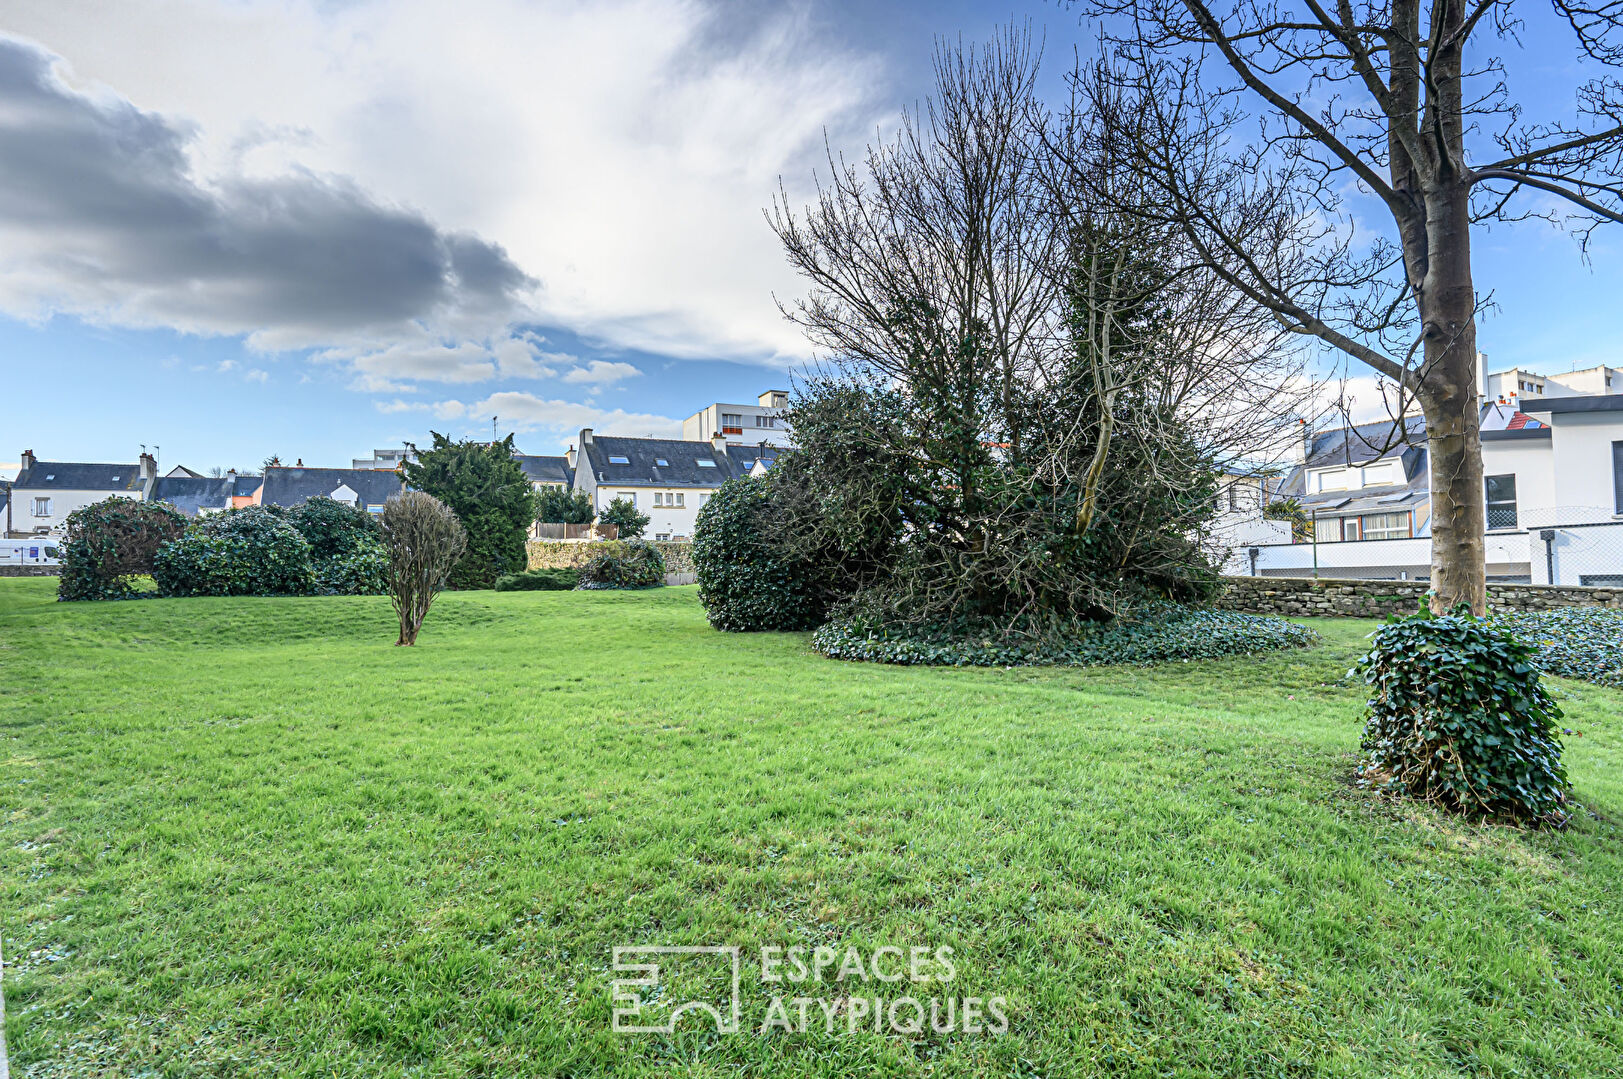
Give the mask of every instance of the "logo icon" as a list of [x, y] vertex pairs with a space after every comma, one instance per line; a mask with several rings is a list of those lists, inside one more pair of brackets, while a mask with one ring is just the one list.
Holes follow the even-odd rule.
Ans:
[[[739, 946], [615, 946], [613, 950], [613, 971], [641, 976], [613, 980], [610, 993], [614, 1003], [612, 1029], [617, 1033], [674, 1033], [680, 1019], [688, 1012], [710, 1013], [718, 1034], [737, 1034], [741, 1026], [740, 980], [741, 959]], [[672, 959], [682, 966], [693, 966], [675, 957], [718, 957], [697, 962], [720, 965], [724, 956], [729, 967], [730, 999], [724, 1004], [706, 1000], [685, 1000], [675, 1005], [661, 1022], [637, 1022], [651, 1017], [647, 1012], [660, 1010], [659, 998], [663, 993], [662, 966], [673, 966]], [[651, 990], [646, 1000], [640, 989]]]

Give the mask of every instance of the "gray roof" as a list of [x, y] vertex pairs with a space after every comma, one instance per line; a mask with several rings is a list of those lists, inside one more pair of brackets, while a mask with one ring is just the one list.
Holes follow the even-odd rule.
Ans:
[[232, 477], [160, 477], [155, 481], [154, 500], [168, 502], [183, 513], [193, 517], [203, 510], [218, 510], [229, 508], [234, 485]]
[[[1351, 515], [1361, 513], [1399, 512], [1425, 503], [1430, 495], [1424, 417], [1410, 416], [1396, 422], [1385, 421], [1315, 432], [1305, 465], [1296, 466], [1284, 479], [1276, 496], [1297, 498], [1307, 511]], [[1403, 463], [1404, 482], [1353, 491], [1307, 492], [1307, 473], [1312, 469], [1363, 464], [1395, 456]]]
[[556, 456], [515, 455], [513, 459], [520, 464], [529, 480], [533, 483], [556, 483], [571, 486], [573, 482], [574, 471], [569, 465], [566, 457]]
[[[727, 480], [748, 474], [757, 457], [774, 457], [780, 451], [774, 447], [728, 447], [725, 453], [718, 454], [710, 442], [609, 436], [596, 436], [585, 447], [584, 464], [592, 470], [599, 484], [610, 485], [668, 487], [716, 487]], [[698, 460], [715, 461], [715, 467], [699, 466]], [[626, 464], [611, 462], [610, 457], [625, 457]]]
[[1523, 412], [1558, 413], [1604, 411], [1623, 411], [1623, 394], [1548, 397], [1534, 401], [1521, 401], [1517, 407]]
[[339, 486], [346, 486], [356, 492], [357, 499], [363, 506], [379, 504], [402, 490], [403, 483], [394, 471], [367, 469], [273, 467], [265, 470], [261, 504], [293, 507], [315, 496], [330, 496]]
[[250, 496], [262, 485], [263, 477], [259, 475], [249, 474], [238, 474], [235, 478], [235, 482], [232, 492], [233, 496]]
[[36, 461], [32, 467], [21, 470], [12, 484], [14, 488], [72, 490], [138, 491], [142, 488], [138, 464], [57, 462]]

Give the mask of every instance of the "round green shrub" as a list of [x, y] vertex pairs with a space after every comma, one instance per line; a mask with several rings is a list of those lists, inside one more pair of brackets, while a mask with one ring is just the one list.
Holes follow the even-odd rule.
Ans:
[[154, 559], [153, 575], [162, 594], [168, 596], [306, 595], [314, 591], [315, 583], [309, 543], [288, 521], [260, 507], [252, 506], [208, 516], [191, 525], [182, 536], [160, 548]]
[[1533, 612], [1497, 612], [1489, 616], [1489, 623], [1506, 631], [1534, 649], [1534, 663], [1545, 673], [1580, 679], [1601, 685], [1623, 688], [1623, 609], [1575, 607]]
[[640, 540], [606, 542], [580, 569], [578, 588], [592, 590], [640, 588], [663, 585], [666, 571], [665, 559], [658, 549]]
[[117, 496], [76, 509], [67, 519], [65, 540], [59, 549], [62, 567], [58, 583], [58, 598], [65, 601], [106, 600], [133, 597], [130, 576], [151, 574], [158, 549], [181, 535], [187, 527], [187, 518], [172, 506], [162, 502], [144, 502]]
[[725, 631], [805, 630], [822, 624], [827, 612], [826, 573], [772, 541], [766, 523], [772, 511], [770, 478], [740, 477], [722, 484], [698, 512], [692, 554], [699, 586], [699, 596], [711, 625]]
[[831, 658], [905, 665], [969, 666], [1104, 665], [1137, 665], [1216, 658], [1307, 646], [1319, 639], [1311, 629], [1280, 618], [1168, 604], [1147, 605], [1125, 612], [1107, 624], [1082, 620], [1020, 621], [1004, 628], [988, 623], [966, 622], [950, 626], [888, 625], [875, 618], [861, 615], [834, 618], [813, 634], [813, 647]]
[[572, 590], [578, 586], [581, 574], [577, 568], [558, 568], [529, 570], [522, 573], [505, 575], [497, 579], [494, 587], [495, 591]]
[[1361, 747], [1367, 756], [1362, 776], [1373, 786], [1401, 791], [1466, 814], [1517, 817], [1555, 823], [1564, 821], [1569, 787], [1556, 730], [1562, 710], [1541, 684], [1533, 648], [1461, 607], [1456, 613], [1436, 617], [1427, 612], [1389, 621], [1372, 635], [1373, 646], [1354, 669], [1372, 689]]
[[323, 496], [315, 496], [286, 512], [286, 520], [305, 537], [311, 548], [311, 557], [318, 562], [335, 558], [367, 543], [381, 545], [379, 523], [373, 515], [360, 508]]
[[389, 589], [390, 565], [388, 554], [379, 539], [354, 541], [352, 546], [331, 557], [314, 561], [313, 568], [316, 593], [326, 595], [385, 595]]

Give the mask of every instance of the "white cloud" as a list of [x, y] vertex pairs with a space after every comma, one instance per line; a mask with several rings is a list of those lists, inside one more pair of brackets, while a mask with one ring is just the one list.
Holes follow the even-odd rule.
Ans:
[[408, 402], [397, 398], [391, 401], [375, 401], [374, 406], [380, 413], [389, 414], [426, 410], [429, 406], [422, 402]]
[[526, 392], [502, 391], [467, 405], [453, 400], [438, 403], [435, 408], [440, 419], [499, 417], [500, 429], [527, 433], [541, 433], [555, 437], [560, 445], [572, 442], [582, 427], [592, 427], [596, 433], [673, 438], [681, 438], [681, 420], [672, 417], [602, 408], [593, 404], [543, 398]]
[[599, 387], [611, 384], [640, 374], [639, 369], [628, 363], [593, 360], [587, 366], [574, 368], [563, 375], [562, 381], [574, 384], [588, 384]]
[[244, 378], [247, 381], [265, 384], [269, 382], [269, 375], [267, 371], [263, 369], [256, 368], [245, 371]]
[[[690, 0], [600, 0], [594, 3], [534, 4], [521, 0], [404, 0], [336, 5], [317, 0], [9, 0], [5, 22], [66, 56], [81, 84], [102, 83], [144, 107], [195, 119], [200, 134], [188, 152], [200, 177], [282, 178], [297, 170], [347, 177], [378, 200], [420, 210], [441, 229], [470, 232], [498, 244], [542, 286], [533, 301], [540, 317], [610, 343], [693, 357], [801, 357], [805, 342], [780, 316], [771, 297], [800, 291], [760, 213], [783, 175], [795, 200], [804, 195], [826, 133], [836, 147], [857, 147], [890, 111], [876, 106], [882, 73], [877, 57], [840, 51], [821, 39], [802, 10]], [[282, 339], [269, 333], [255, 342], [271, 348]]]

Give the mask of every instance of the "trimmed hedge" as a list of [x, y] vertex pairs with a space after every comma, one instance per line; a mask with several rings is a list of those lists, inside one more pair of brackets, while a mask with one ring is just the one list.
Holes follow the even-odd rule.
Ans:
[[128, 578], [152, 573], [158, 550], [184, 533], [188, 518], [166, 502], [142, 502], [119, 495], [76, 509], [66, 520], [66, 535], [60, 549], [62, 565], [58, 586], [59, 601], [108, 600], [136, 597]]
[[1533, 662], [1545, 673], [1580, 679], [1604, 686], [1623, 688], [1623, 609], [1573, 607], [1535, 612], [1495, 612], [1488, 617], [1489, 624], [1508, 632], [1533, 649]]
[[1074, 622], [1054, 624], [1020, 635], [1000, 633], [989, 626], [936, 627], [884, 626], [864, 619], [836, 618], [817, 630], [812, 639], [813, 648], [831, 658], [905, 665], [1005, 667], [1047, 665], [1091, 666], [1119, 664], [1140, 665], [1248, 654], [1308, 646], [1319, 638], [1311, 629], [1279, 618], [1170, 604], [1141, 607], [1108, 623]]
[[826, 616], [829, 593], [824, 573], [801, 559], [787, 557], [782, 546], [766, 538], [772, 486], [769, 478], [739, 477], [723, 483], [698, 512], [692, 554], [702, 602], [712, 627], [726, 631], [806, 630], [820, 625]]
[[530, 570], [522, 573], [505, 575], [497, 579], [494, 586], [495, 591], [572, 590], [578, 586], [580, 579], [580, 571], [572, 568]]
[[181, 537], [161, 547], [154, 559], [153, 574], [162, 595], [173, 596], [308, 595], [316, 588], [309, 542], [285, 519], [260, 507], [252, 506], [208, 516], [191, 525]]
[[1376, 788], [1397, 790], [1466, 814], [1523, 817], [1555, 824], [1565, 821], [1568, 785], [1556, 726], [1562, 711], [1541, 683], [1532, 647], [1473, 614], [1463, 604], [1456, 613], [1436, 617], [1427, 612], [1389, 621], [1372, 635], [1373, 646], [1354, 669], [1372, 689], [1361, 747], [1366, 754], [1363, 779]]
[[666, 569], [664, 557], [657, 549], [640, 540], [606, 542], [595, 546], [595, 554], [581, 567], [578, 588], [590, 590], [642, 588], [663, 585]]

